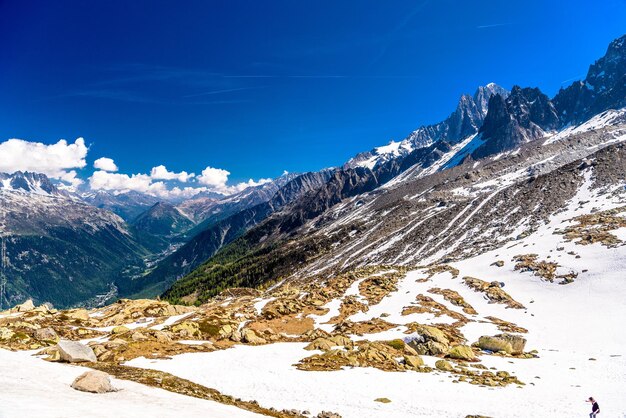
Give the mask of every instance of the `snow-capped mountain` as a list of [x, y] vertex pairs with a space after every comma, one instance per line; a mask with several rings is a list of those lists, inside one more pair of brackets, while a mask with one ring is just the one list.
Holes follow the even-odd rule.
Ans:
[[135, 239], [122, 218], [111, 212], [91, 206], [77, 197], [58, 190], [44, 174], [17, 172], [13, 174], [0, 174], [0, 217], [1, 231], [6, 241], [8, 264], [5, 271], [8, 279], [8, 289], [7, 296], [10, 301], [19, 301], [28, 297], [40, 302], [49, 302], [61, 306], [83, 303], [99, 294], [106, 294], [111, 290], [123, 270], [142, 265], [142, 257], [148, 253]]
[[10, 174], [6, 173], [0, 173], [0, 192], [12, 192], [29, 193], [41, 195], [56, 196], [67, 196], [67, 193], [59, 190], [50, 180], [46, 175], [38, 173], [26, 172], [18, 171]]
[[[201, 195], [183, 201], [176, 205], [178, 209], [199, 224], [193, 232], [199, 232], [206, 228], [209, 223], [213, 223], [230, 215], [270, 200], [279, 189], [293, 179], [299, 175], [295, 173], [286, 173], [266, 183], [256, 186], [252, 186], [232, 195], [224, 196], [211, 196], [209, 197]], [[192, 231], [191, 235], [195, 235]]]
[[472, 96], [465, 94], [461, 96], [455, 110], [448, 118], [441, 122], [433, 125], [423, 126], [417, 129], [400, 142], [391, 141], [388, 145], [378, 147], [368, 152], [358, 154], [344, 165], [345, 168], [353, 168], [359, 166], [372, 169], [377, 165], [398, 157], [403, 157], [415, 150], [429, 146], [436, 142], [441, 141], [454, 145], [478, 132], [487, 113], [489, 100], [493, 95], [498, 95], [505, 99], [509, 95], [508, 91], [494, 83], [490, 83], [485, 86], [480, 86]]

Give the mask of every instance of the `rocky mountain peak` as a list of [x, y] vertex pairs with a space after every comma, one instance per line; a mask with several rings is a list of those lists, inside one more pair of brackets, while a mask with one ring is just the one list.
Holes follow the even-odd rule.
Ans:
[[609, 44], [606, 54], [589, 67], [588, 73], [586, 79], [586, 83], [592, 90], [600, 92], [604, 89], [612, 87], [618, 81], [623, 77], [626, 71], [626, 34], [620, 38], [616, 39]]
[[473, 96], [473, 100], [480, 110], [484, 117], [487, 113], [488, 107], [488, 103], [491, 97], [498, 94], [504, 98], [508, 97], [509, 93], [506, 89], [492, 82], [484, 86], [479, 86]]
[[483, 124], [479, 132], [485, 143], [474, 151], [472, 158], [481, 158], [515, 148], [524, 143], [543, 136], [545, 132], [559, 127], [560, 121], [555, 108], [550, 99], [537, 88], [523, 88], [515, 85], [506, 99], [499, 94], [492, 96], [488, 105], [488, 111]]
[[609, 109], [617, 109], [626, 106], [626, 35], [625, 35], [609, 43], [606, 54], [590, 66], [585, 80], [575, 82], [568, 87], [559, 91], [553, 100], [563, 125], [569, 123], [580, 123], [599, 113]]
[[510, 94], [507, 90], [494, 83], [490, 83], [486, 85], [478, 87], [474, 95], [464, 94], [460, 96], [455, 110], [444, 121], [431, 125], [421, 126], [400, 142], [392, 142], [388, 146], [378, 147], [370, 151], [359, 154], [345, 164], [344, 168], [360, 166], [373, 168], [394, 158], [403, 157], [415, 150], [428, 147], [440, 141], [453, 145], [477, 133], [487, 113], [488, 102], [491, 97], [498, 94], [506, 98]]
[[28, 193], [55, 195], [63, 194], [58, 189], [45, 174], [38, 173], [17, 171], [11, 174], [4, 173], [0, 173], [0, 190], [7, 190]]

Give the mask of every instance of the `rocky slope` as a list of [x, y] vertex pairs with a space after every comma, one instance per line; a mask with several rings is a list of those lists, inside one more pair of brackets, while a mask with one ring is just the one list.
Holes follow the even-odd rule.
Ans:
[[[624, 112], [613, 110], [601, 113], [577, 127], [568, 124], [553, 101], [538, 90], [516, 86], [506, 98], [500, 94], [490, 94], [484, 123], [480, 127], [471, 124], [472, 118], [458, 118], [473, 113], [460, 111], [471, 102], [474, 109], [484, 109], [485, 100], [462, 98], [460, 108], [436, 130], [423, 128], [421, 132], [446, 132], [441, 136], [431, 135], [431, 145], [414, 149], [398, 145], [393, 152], [373, 154], [351, 160], [343, 169], [335, 171], [326, 184], [286, 206], [227, 246], [189, 275], [176, 283], [165, 295], [173, 300], [203, 300], [230, 286], [257, 286], [284, 278], [324, 271], [340, 272], [348, 268], [373, 264], [409, 264], [474, 254], [504, 244], [501, 238], [513, 233], [531, 233], [537, 225], [568, 204], [568, 199], [583, 184], [581, 178], [572, 175], [576, 167], [605, 147], [621, 156], [621, 147], [612, 145], [624, 139]], [[590, 74], [595, 74], [609, 62], [622, 62], [617, 56], [622, 44], [618, 39], [612, 43], [606, 56], [591, 67]], [[602, 169], [611, 173], [612, 181], [621, 181], [621, 163], [618, 159]], [[608, 84], [599, 90], [610, 90], [618, 75], [606, 78]], [[626, 70], [620, 65], [610, 67], [613, 73]], [[618, 109], [622, 102], [618, 99], [609, 105]], [[452, 126], [468, 126], [467, 130], [452, 130]], [[467, 124], [451, 123], [463, 119]]]

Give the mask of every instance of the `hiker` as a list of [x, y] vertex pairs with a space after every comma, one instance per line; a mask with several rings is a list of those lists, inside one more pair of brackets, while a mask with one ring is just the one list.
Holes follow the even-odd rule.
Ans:
[[592, 404], [592, 412], [589, 414], [590, 418], [595, 418], [600, 412], [600, 408], [597, 402], [593, 397], [588, 397], [590, 398], [586, 401], [589, 402]]

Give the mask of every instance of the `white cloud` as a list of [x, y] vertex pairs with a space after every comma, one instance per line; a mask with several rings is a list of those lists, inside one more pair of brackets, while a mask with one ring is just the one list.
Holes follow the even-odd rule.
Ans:
[[226, 170], [222, 169], [214, 168], [207, 166], [197, 178], [200, 184], [201, 184], [216, 188], [222, 188], [226, 186], [230, 172]]
[[83, 182], [77, 178], [76, 168], [84, 168], [86, 164], [86, 156], [88, 151], [83, 138], [77, 138], [74, 143], [69, 143], [63, 139], [54, 144], [49, 145], [37, 142], [32, 142], [19, 139], [10, 139], [0, 144], [0, 172], [12, 173], [18, 171], [28, 171], [42, 173], [52, 178], [67, 182], [75, 186]]
[[226, 195], [233, 194], [244, 190], [249, 187], [254, 187], [273, 181], [270, 179], [260, 179], [257, 181], [250, 179], [246, 182], [241, 182], [232, 186], [227, 186], [228, 179], [230, 172], [226, 170], [207, 166], [197, 178], [198, 182], [208, 187], [209, 190]]
[[113, 159], [105, 157], [101, 157], [94, 161], [94, 165], [93, 163], [94, 168], [110, 172], [114, 172], [118, 171], [118, 168]]
[[158, 165], [160, 166], [153, 167], [150, 174], [151, 177], [156, 180], [177, 180], [184, 183], [195, 177], [194, 173], [189, 174], [185, 171], [178, 173], [168, 171], [164, 165]]
[[[184, 171], [177, 173], [168, 170], [165, 165], [159, 165], [152, 168], [150, 174], [129, 174], [117, 173], [118, 167], [112, 158], [102, 157], [95, 160], [93, 165], [96, 170], [88, 180], [90, 188], [94, 190], [127, 191], [137, 191], [165, 198], [183, 198], [190, 197], [202, 192], [209, 191], [228, 195], [242, 191], [249, 187], [255, 187], [271, 181], [271, 179], [250, 180], [233, 185], [228, 185], [229, 171], [208, 166], [202, 172], [200, 176]], [[0, 172], [28, 171], [42, 173], [53, 179], [59, 180], [69, 185], [67, 188], [74, 188], [84, 182], [78, 176], [77, 170], [86, 167], [86, 158], [88, 151], [83, 138], [78, 138], [72, 143], [62, 140], [50, 145], [18, 139], [10, 139], [0, 144]], [[172, 187], [163, 181], [175, 180], [185, 184], [194, 179], [198, 180], [199, 187]]]
[[229, 194], [236, 193], [244, 190], [249, 187], [254, 187], [262, 185], [268, 183], [272, 181], [272, 179], [267, 178], [263, 179], [263, 178], [256, 181], [250, 179], [246, 182], [241, 182], [233, 186], [227, 187], [225, 188], [231, 193], [226, 193]]
[[135, 174], [130, 176], [126, 174], [112, 173], [101, 170], [95, 171], [89, 180], [90, 187], [95, 190], [111, 190], [128, 191], [130, 190], [143, 192], [147, 192], [152, 184], [152, 179], [147, 174]]
[[80, 185], [83, 184], [83, 180], [77, 177], [77, 173], [74, 169], [70, 171], [66, 172], [62, 175], [61, 175], [59, 179], [70, 184], [73, 188], [75, 188]]
[[189, 187], [181, 188], [177, 187], [169, 188], [163, 181], [153, 182], [152, 176], [145, 174], [136, 174], [130, 175], [118, 173], [112, 173], [100, 170], [93, 173], [89, 180], [89, 185], [91, 189], [96, 190], [123, 191], [135, 191], [149, 194], [167, 199], [172, 198], [185, 198], [193, 196], [208, 189], [204, 187]]

